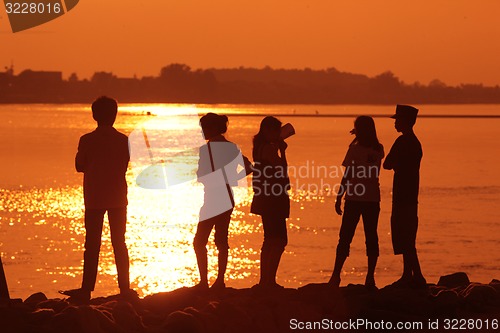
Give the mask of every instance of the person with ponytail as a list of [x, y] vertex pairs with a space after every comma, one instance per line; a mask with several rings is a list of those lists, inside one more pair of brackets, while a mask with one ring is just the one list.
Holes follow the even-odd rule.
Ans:
[[[366, 251], [368, 259], [368, 270], [364, 285], [371, 289], [375, 288], [375, 280], [374, 275], [379, 252], [377, 228], [380, 209], [380, 194], [379, 177], [381, 162], [384, 156], [384, 150], [377, 137], [375, 125], [373, 118], [368, 116], [358, 116], [354, 123], [354, 129], [350, 132], [356, 136], [350, 145], [342, 165], [346, 168], [338, 193], [335, 205], [335, 209], [338, 215], [342, 215], [342, 222], [340, 230], [335, 263], [333, 272], [329, 284], [334, 287], [338, 287], [341, 281], [340, 274], [345, 261], [349, 255], [350, 245], [354, 236], [357, 225], [362, 216], [366, 242]], [[342, 213], [342, 200], [345, 196], [344, 210]]]
[[286, 221], [290, 213], [290, 200], [288, 194], [290, 183], [288, 176], [286, 151], [287, 145], [280, 137], [282, 123], [275, 117], [269, 116], [262, 120], [259, 131], [253, 138], [253, 155], [254, 163], [253, 186], [254, 194], [251, 206], [251, 213], [261, 215], [264, 232], [264, 239], [261, 254], [260, 280], [258, 287], [271, 288], [281, 287], [276, 281], [276, 276], [281, 257], [288, 242]]
[[[198, 179], [204, 186], [204, 203], [200, 211], [199, 221], [193, 245], [195, 250], [200, 276], [200, 282], [196, 287], [200, 289], [208, 289], [208, 262], [206, 246], [213, 227], [215, 230], [215, 244], [218, 250], [218, 274], [215, 282], [212, 286], [213, 289], [221, 289], [225, 288], [224, 276], [227, 268], [229, 248], [228, 239], [228, 232], [231, 216], [235, 203], [231, 186], [238, 186], [238, 180], [250, 173], [252, 169], [250, 161], [243, 155], [237, 145], [227, 140], [224, 135], [227, 131], [228, 117], [224, 115], [218, 115], [214, 113], [209, 113], [200, 118], [200, 125], [207, 144], [200, 147], [197, 175]], [[243, 166], [242, 170], [238, 172], [238, 165]]]

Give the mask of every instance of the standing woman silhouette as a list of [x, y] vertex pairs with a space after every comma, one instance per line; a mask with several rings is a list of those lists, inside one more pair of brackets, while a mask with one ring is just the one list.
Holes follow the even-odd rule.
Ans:
[[253, 154], [254, 166], [253, 183], [254, 195], [251, 207], [251, 213], [261, 215], [264, 232], [264, 239], [261, 251], [260, 287], [269, 288], [282, 287], [276, 283], [276, 275], [280, 260], [288, 241], [286, 220], [289, 216], [290, 210], [290, 202], [288, 194], [290, 183], [288, 176], [286, 152], [287, 144], [280, 138], [281, 122], [276, 117], [268, 116], [262, 120], [259, 131], [253, 138]]
[[[200, 282], [196, 288], [208, 289], [208, 263], [206, 246], [212, 230], [215, 226], [215, 244], [218, 250], [218, 276], [211, 288], [218, 289], [225, 288], [224, 276], [227, 267], [229, 247], [228, 240], [228, 232], [231, 216], [234, 206], [234, 199], [231, 186], [236, 186], [238, 179], [245, 177], [252, 170], [250, 161], [242, 155], [237, 145], [227, 140], [224, 136], [227, 130], [228, 122], [228, 117], [224, 115], [218, 115], [214, 113], [208, 113], [199, 120], [205, 138], [208, 142], [200, 148], [197, 176], [199, 182], [204, 183], [204, 203], [200, 211], [200, 218], [194, 241], [194, 245], [200, 276]], [[243, 169], [237, 172], [238, 164], [234, 161], [241, 161]], [[218, 173], [224, 177], [211, 177]]]
[[[335, 206], [336, 214], [343, 214], [334, 268], [329, 284], [337, 288], [340, 283], [340, 275], [344, 262], [349, 255], [350, 245], [354, 236], [357, 225], [362, 215], [366, 242], [366, 251], [368, 259], [368, 271], [366, 276], [365, 285], [369, 288], [375, 288], [374, 273], [379, 254], [379, 250], [377, 228], [380, 209], [380, 194], [379, 177], [381, 162], [384, 156], [384, 150], [377, 137], [375, 125], [372, 117], [366, 116], [358, 116], [354, 123], [354, 129], [350, 132], [356, 136], [350, 145], [342, 165], [346, 168], [341, 183]], [[344, 213], [341, 208], [342, 198], [345, 194]]]

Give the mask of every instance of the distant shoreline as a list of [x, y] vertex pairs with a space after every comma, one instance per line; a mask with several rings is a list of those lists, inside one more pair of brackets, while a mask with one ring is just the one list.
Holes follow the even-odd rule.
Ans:
[[[356, 118], [359, 114], [275, 114], [275, 116], [280, 117], [295, 117], [318, 118]], [[500, 119], [500, 115], [447, 115], [437, 114], [435, 115], [419, 115], [419, 118], [496, 118]], [[232, 117], [264, 117], [268, 115], [261, 113], [239, 114], [234, 114], [230, 113], [229, 115]], [[370, 117], [377, 118], [388, 118], [392, 115], [386, 114], [374, 114]]]
[[338, 71], [334, 68], [319, 70], [304, 69], [242, 68], [214, 68], [193, 70], [187, 64], [169, 64], [161, 68], [158, 76], [150, 76], [123, 78], [109, 72], [95, 72], [91, 78], [82, 80], [74, 73], [64, 80], [62, 72], [54, 71], [36, 71], [28, 69], [16, 75], [13, 67], [7, 68], [5, 72], [0, 72], [0, 103], [91, 103], [97, 96], [105, 94], [113, 97], [123, 103], [131, 103], [139, 100], [158, 103], [253, 104], [314, 104], [321, 105], [357, 104], [364, 105], [419, 104], [471, 104], [500, 103], [500, 86], [485, 86], [481, 84], [462, 84], [455, 86], [449, 86], [438, 80], [433, 80], [427, 86], [419, 83], [405, 83], [390, 71], [371, 77], [364, 75]]

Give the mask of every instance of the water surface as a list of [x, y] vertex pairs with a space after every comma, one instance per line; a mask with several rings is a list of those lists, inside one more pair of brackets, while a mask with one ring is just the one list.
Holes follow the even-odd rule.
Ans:
[[[74, 171], [74, 158], [79, 137], [95, 128], [88, 106], [84, 105], [0, 105], [0, 157], [0, 249], [12, 297], [24, 297], [41, 290], [52, 298], [58, 290], [78, 287], [81, 281], [84, 233], [83, 220], [82, 175]], [[500, 139], [500, 118], [421, 118], [414, 129], [423, 144], [424, 154], [421, 171], [420, 222], [418, 245], [423, 271], [430, 282], [436, 282], [440, 275], [465, 270], [474, 281], [486, 282], [499, 277], [500, 188], [498, 143]], [[261, 118], [251, 114], [280, 114], [281, 121], [294, 123], [297, 134], [289, 139], [288, 158], [292, 171], [292, 212], [289, 221], [289, 244], [278, 273], [278, 282], [288, 287], [298, 287], [307, 283], [327, 281], [332, 270], [341, 218], [334, 213], [334, 198], [328, 190], [339, 182], [337, 171], [352, 138], [349, 134], [354, 119], [349, 117], [314, 117], [314, 115], [363, 114], [383, 115], [392, 113], [392, 106], [221, 105], [217, 106], [199, 106], [196, 112], [223, 112], [238, 115], [231, 117], [227, 138], [239, 145], [245, 155], [251, 156], [251, 138], [257, 131]], [[196, 284], [198, 276], [192, 243], [202, 199], [202, 187], [193, 180], [165, 190], [147, 190], [136, 186], [135, 175], [152, 161], [145, 158], [132, 162], [127, 177], [129, 184], [129, 213], [127, 239], [130, 253], [132, 287], [144, 295]], [[260, 249], [263, 235], [259, 217], [249, 214], [251, 191], [241, 187], [237, 192], [240, 203], [234, 213], [230, 229], [230, 259], [227, 272], [228, 286], [239, 288], [249, 287], [258, 282]], [[199, 143], [199, 137], [185, 135], [186, 114], [193, 114], [193, 107], [184, 105], [122, 105], [115, 127], [128, 134], [144, 126], [144, 122], [168, 115], [173, 125], [149, 137], [154, 145], [167, 155]], [[376, 275], [378, 285], [382, 286], [396, 280], [401, 273], [401, 257], [392, 255], [390, 220], [392, 172], [381, 171], [382, 207], [379, 224], [381, 255]], [[103, 233], [98, 281], [94, 295], [106, 295], [118, 292], [108, 228]], [[359, 226], [343, 273], [342, 284], [363, 282], [366, 266], [363, 230]], [[421, 107], [421, 115], [500, 115], [500, 105], [430, 105]], [[375, 118], [378, 134], [387, 152], [397, 136], [391, 119]], [[178, 166], [188, 173], [195, 170], [197, 159], [189, 154]], [[216, 273], [216, 251], [212, 241], [209, 246], [210, 268]]]

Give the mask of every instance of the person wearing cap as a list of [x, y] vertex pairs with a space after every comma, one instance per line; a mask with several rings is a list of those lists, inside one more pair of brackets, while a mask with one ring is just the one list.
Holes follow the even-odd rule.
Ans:
[[397, 105], [395, 114], [391, 118], [395, 119], [395, 129], [403, 134], [397, 138], [383, 164], [384, 169], [394, 170], [393, 189], [393, 200], [391, 220], [391, 231], [394, 253], [403, 255], [404, 270], [402, 276], [394, 285], [401, 286], [426, 287], [426, 280], [422, 274], [416, 248], [416, 238], [418, 226], [418, 203], [420, 163], [423, 155], [421, 144], [413, 130], [419, 109], [408, 105]]

